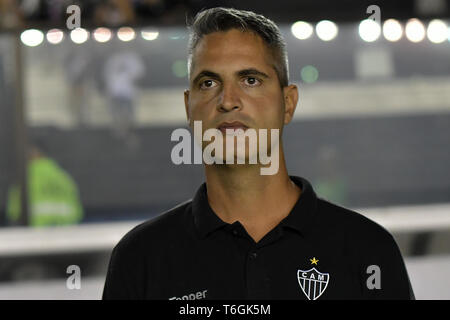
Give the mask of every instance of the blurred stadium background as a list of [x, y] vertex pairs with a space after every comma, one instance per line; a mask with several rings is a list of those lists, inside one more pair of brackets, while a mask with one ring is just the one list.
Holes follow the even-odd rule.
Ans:
[[[311, 0], [299, 1], [109, 0], [87, 1], [41, 0], [0, 0], [0, 299], [100, 299], [110, 251], [120, 238], [135, 225], [155, 216], [192, 196], [204, 179], [202, 165], [176, 166], [171, 161], [171, 131], [186, 125], [182, 91], [187, 87], [186, 48], [188, 37], [185, 22], [202, 8], [221, 6], [252, 10], [265, 15], [279, 24], [287, 42], [291, 82], [299, 84], [300, 96], [295, 121], [286, 128], [284, 140], [289, 172], [309, 179], [321, 197], [358, 211], [379, 223], [392, 232], [404, 256], [417, 299], [450, 299], [450, 87], [450, 2], [442, 0], [400, 1], [377, 1], [382, 18], [379, 24], [367, 19], [370, 1], [337, 1]], [[81, 28], [71, 31], [66, 28], [66, 8], [74, 3], [81, 8]], [[66, 286], [68, 265], [78, 265], [81, 269], [81, 290], [69, 290]], [[55, 227], [49, 222], [33, 219], [32, 214], [54, 210], [64, 216]], [[65, 194], [59, 197], [54, 186], [64, 186]]]

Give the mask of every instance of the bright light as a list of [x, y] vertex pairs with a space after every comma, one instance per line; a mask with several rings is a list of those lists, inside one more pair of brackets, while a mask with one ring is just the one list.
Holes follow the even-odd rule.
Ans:
[[58, 44], [62, 41], [64, 37], [64, 33], [61, 30], [57, 29], [52, 29], [47, 32], [46, 37], [47, 41], [52, 44]]
[[42, 43], [44, 38], [44, 34], [39, 30], [35, 29], [30, 29], [22, 32], [20, 37], [23, 44], [27, 46], [33, 47], [37, 46]]
[[77, 28], [73, 30], [72, 30], [70, 34], [70, 37], [73, 42], [77, 44], [81, 44], [87, 41], [89, 37], [89, 32], [82, 28]]
[[402, 37], [403, 31], [402, 25], [396, 20], [394, 19], [389, 19], [384, 22], [383, 27], [383, 33], [385, 38], [389, 41], [393, 42], [398, 41]]
[[372, 42], [378, 39], [381, 33], [381, 28], [379, 24], [373, 20], [371, 19], [366, 19], [362, 21], [361, 21], [359, 25], [359, 34], [362, 39], [367, 42]]
[[406, 37], [412, 42], [416, 42], [415, 43], [419, 42], [423, 40], [425, 36], [425, 29], [423, 23], [419, 20], [415, 18], [411, 19], [409, 19], [406, 25], [405, 30]]
[[441, 20], [437, 19], [436, 19], [431, 21], [428, 25], [427, 32], [427, 36], [429, 40], [433, 43], [441, 43], [448, 39], [448, 28], [446, 24], [446, 23]]
[[298, 39], [303, 40], [308, 38], [312, 35], [313, 31], [313, 28], [311, 24], [303, 21], [296, 21], [291, 27], [291, 31], [294, 36]]
[[187, 62], [184, 60], [176, 60], [172, 65], [172, 71], [175, 76], [179, 78], [183, 78], [187, 76]]
[[119, 39], [120, 40], [126, 42], [133, 40], [135, 37], [135, 31], [130, 27], [122, 27], [117, 31], [117, 35]]
[[102, 43], [108, 42], [112, 37], [112, 32], [107, 28], [102, 27], [98, 28], [94, 31], [93, 36], [96, 41]]
[[316, 67], [312, 65], [307, 65], [301, 69], [301, 79], [306, 83], [313, 83], [317, 81], [319, 76], [319, 73]]
[[153, 40], [157, 39], [159, 35], [159, 32], [157, 31], [149, 31], [143, 30], [142, 32], [141, 30], [141, 35], [144, 40], [152, 41]]
[[325, 41], [329, 41], [333, 39], [337, 36], [338, 32], [338, 30], [337, 25], [333, 22], [328, 20], [324, 20], [319, 22], [316, 26], [316, 31], [317, 35], [321, 40]]

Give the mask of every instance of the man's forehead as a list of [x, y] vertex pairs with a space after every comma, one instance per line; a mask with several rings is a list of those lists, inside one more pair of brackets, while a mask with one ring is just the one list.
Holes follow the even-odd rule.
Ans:
[[253, 32], [247, 31], [243, 31], [236, 29], [232, 29], [227, 31], [213, 32], [202, 37], [196, 47], [194, 53], [201, 54], [216, 54], [225, 52], [228, 53], [240, 53], [254, 51], [260, 51], [260, 54], [267, 49], [262, 38]]
[[216, 66], [221, 62], [229, 62], [235, 64], [250, 65], [270, 68], [272, 66], [270, 53], [262, 38], [252, 32], [247, 31], [243, 32], [237, 29], [233, 29], [225, 32], [217, 32], [211, 33], [205, 36], [200, 40], [193, 53], [193, 65], [195, 69], [199, 68]]

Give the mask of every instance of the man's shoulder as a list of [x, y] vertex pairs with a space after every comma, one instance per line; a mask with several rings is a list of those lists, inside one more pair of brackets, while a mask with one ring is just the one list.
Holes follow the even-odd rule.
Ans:
[[392, 235], [386, 228], [359, 212], [331, 202], [324, 199], [318, 198], [318, 220], [320, 226], [327, 227], [340, 233], [346, 234], [346, 237], [355, 241], [362, 241], [367, 244], [376, 242], [379, 245], [383, 244], [392, 245], [394, 240]]
[[116, 248], [131, 247], [140, 246], [144, 244], [148, 245], [152, 243], [159, 243], [170, 236], [178, 235], [186, 229], [186, 225], [191, 222], [190, 207], [191, 209], [192, 200], [187, 200], [153, 218], [147, 220], [137, 225], [125, 234], [116, 246]]
[[157, 216], [142, 223], [131, 230], [136, 233], [150, 231], [160, 229], [172, 228], [181, 226], [180, 223], [186, 218], [186, 214], [190, 211], [192, 200], [188, 200], [179, 204], [174, 207], [163, 212]]
[[[343, 207], [320, 198], [318, 206], [322, 210], [318, 210], [318, 214], [322, 220], [328, 220], [327, 232], [336, 232], [334, 240], [337, 245], [344, 244], [337, 252], [342, 253], [341, 257], [346, 257], [350, 268], [356, 272], [364, 275], [367, 287], [362, 285], [363, 295], [363, 299], [414, 299], [414, 296], [400, 249], [391, 233], [379, 224], [360, 213]], [[369, 279], [379, 279], [381, 274], [383, 285], [377, 289], [384, 289], [382, 290], [371, 290], [374, 288], [369, 286]], [[330, 241], [326, 238], [323, 242], [329, 245]], [[342, 242], [337, 239], [344, 240]]]

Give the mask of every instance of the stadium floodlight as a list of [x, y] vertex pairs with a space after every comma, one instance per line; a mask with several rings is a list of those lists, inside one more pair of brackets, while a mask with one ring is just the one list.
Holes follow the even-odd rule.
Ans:
[[419, 20], [415, 18], [413, 18], [408, 20], [406, 24], [405, 31], [406, 36], [410, 41], [415, 43], [419, 42], [423, 40], [425, 36], [425, 29], [423, 23]]
[[383, 27], [383, 34], [386, 39], [387, 40], [393, 42], [400, 40], [403, 34], [403, 30], [402, 26], [399, 21], [398, 21], [394, 19], [389, 19], [384, 22]]
[[104, 27], [100, 27], [96, 29], [95, 29], [93, 33], [93, 36], [96, 41], [102, 43], [108, 42], [112, 37], [112, 33], [110, 29]]
[[360, 22], [358, 30], [360, 35], [361, 39], [367, 42], [372, 42], [378, 39], [381, 33], [381, 28], [379, 24], [375, 21], [371, 19], [365, 19]]
[[77, 44], [81, 44], [87, 41], [89, 37], [89, 32], [86, 30], [82, 28], [77, 28], [73, 30], [72, 30], [70, 34], [70, 37], [73, 42]]
[[293, 24], [292, 23], [291, 30], [292, 34], [298, 39], [303, 40], [307, 39], [311, 36], [313, 32], [313, 28], [311, 24], [307, 22], [302, 21], [298, 21]]
[[328, 41], [332, 40], [336, 37], [338, 33], [338, 29], [337, 25], [333, 22], [328, 20], [323, 20], [316, 24], [316, 33], [319, 38], [324, 41]]
[[445, 22], [441, 20], [437, 19], [433, 19], [435, 20], [430, 21], [427, 28], [427, 36], [429, 40], [433, 43], [441, 43], [448, 39], [448, 28]]
[[159, 35], [159, 33], [158, 31], [150, 30], [142, 30], [141, 33], [141, 35], [144, 40], [151, 41], [157, 39]]
[[117, 37], [122, 41], [127, 42], [132, 40], [135, 39], [135, 34], [136, 36], [134, 29], [130, 27], [121, 27], [117, 32]]
[[58, 29], [52, 29], [47, 32], [46, 37], [47, 41], [52, 44], [57, 44], [61, 43], [64, 38], [64, 33], [62, 30]]
[[22, 32], [20, 38], [23, 44], [30, 47], [34, 47], [39, 45], [43, 42], [44, 38], [44, 35], [42, 31], [35, 29], [29, 29]]

